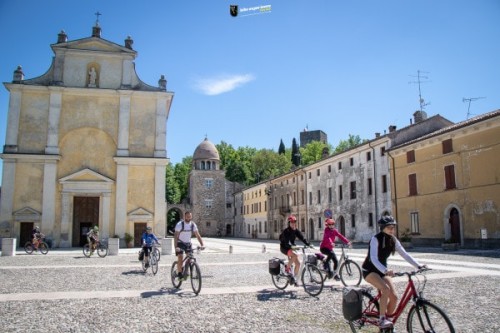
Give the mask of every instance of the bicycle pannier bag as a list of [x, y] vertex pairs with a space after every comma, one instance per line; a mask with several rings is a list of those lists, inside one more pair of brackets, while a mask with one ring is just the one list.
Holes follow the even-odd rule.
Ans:
[[144, 256], [144, 250], [141, 249], [139, 252], [139, 255], [138, 260], [141, 261], [143, 260]]
[[308, 254], [307, 257], [307, 263], [314, 265], [318, 264], [317, 263], [317, 259], [316, 255], [312, 254]]
[[272, 275], [279, 275], [280, 271], [280, 263], [279, 259], [275, 258], [269, 260], [269, 273]]
[[362, 304], [363, 306], [362, 297], [362, 289], [353, 287], [344, 287], [343, 290], [343, 298], [342, 305], [343, 315], [346, 320], [351, 321], [357, 320], [361, 318], [362, 314]]

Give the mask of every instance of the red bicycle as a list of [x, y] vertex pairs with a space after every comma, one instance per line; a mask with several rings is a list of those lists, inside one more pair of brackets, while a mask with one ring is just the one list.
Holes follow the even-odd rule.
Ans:
[[35, 250], [35, 252], [39, 250], [44, 255], [48, 253], [49, 249], [49, 248], [48, 244], [44, 241], [45, 237], [45, 235], [40, 233], [40, 237], [36, 239], [33, 241], [29, 241], [25, 243], [24, 247], [25, 251], [28, 254], [32, 254]]
[[[419, 270], [410, 272], [401, 272], [395, 273], [395, 276], [408, 276], [408, 282], [405, 290], [393, 314], [388, 314], [387, 317], [395, 324], [407, 305], [411, 302], [413, 302], [407, 316], [406, 327], [409, 333], [442, 333], [447, 332], [454, 333], [455, 330], [451, 321], [443, 310], [423, 297], [423, 291], [427, 282], [426, 276], [422, 273], [429, 270], [427, 267]], [[362, 299], [363, 303], [361, 315], [359, 319], [348, 321], [351, 329], [353, 333], [365, 326], [375, 326], [380, 328], [380, 333], [393, 333], [394, 327], [381, 329], [379, 326], [379, 300], [381, 295], [380, 290], [376, 296], [371, 295], [371, 288], [361, 288]], [[419, 281], [418, 276], [424, 277]]]

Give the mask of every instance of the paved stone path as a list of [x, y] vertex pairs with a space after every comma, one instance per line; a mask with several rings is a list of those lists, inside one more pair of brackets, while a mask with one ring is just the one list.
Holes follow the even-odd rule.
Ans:
[[[327, 282], [328, 287], [317, 297], [309, 297], [301, 287], [290, 287], [280, 292], [273, 286], [267, 270], [267, 260], [275, 256], [281, 258], [276, 241], [271, 241], [213, 238], [206, 238], [207, 249], [197, 256], [202, 271], [203, 283], [201, 292], [197, 297], [193, 294], [187, 280], [178, 290], [172, 287], [169, 276], [170, 268], [175, 256], [162, 255], [158, 275], [143, 274], [137, 256], [138, 249], [121, 249], [118, 256], [84, 258], [80, 249], [52, 250], [46, 255], [27, 255], [20, 251], [13, 257], [0, 257], [0, 332], [238, 332], [350, 332], [342, 316], [341, 293], [337, 291], [338, 283]], [[434, 269], [427, 274], [426, 297], [443, 308], [452, 320], [458, 332], [500, 332], [500, 251], [470, 251], [444, 252], [440, 249], [411, 249], [412, 256]], [[366, 254], [366, 247], [356, 247], [348, 253], [352, 259], [361, 262]], [[397, 256], [390, 259], [390, 265], [397, 270], [411, 269], [405, 261]], [[405, 331], [403, 314], [396, 326], [399, 332]], [[402, 291], [405, 279], [395, 278], [398, 290]]]

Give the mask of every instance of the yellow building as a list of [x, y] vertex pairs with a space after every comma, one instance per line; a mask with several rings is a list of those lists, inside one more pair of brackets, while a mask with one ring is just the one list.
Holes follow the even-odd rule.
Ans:
[[166, 91], [166, 81], [162, 75], [157, 86], [151, 86], [141, 81], [135, 71], [136, 52], [132, 47], [133, 41], [129, 36], [122, 46], [101, 38], [101, 29], [96, 21], [91, 37], [70, 41], [62, 30], [56, 43], [50, 46], [55, 54], [51, 67], [40, 77], [25, 79], [21, 66], [16, 70], [12, 82], [3, 83], [10, 93], [6, 139], [3, 151], [2, 199], [0, 209], [0, 237], [14, 237], [21, 245], [29, 238], [33, 226], [38, 225], [54, 246], [64, 247], [81, 246], [90, 227], [98, 225], [103, 238], [116, 235], [123, 239], [125, 232], [134, 235], [137, 243], [146, 225], [153, 226], [156, 235], [165, 235], [165, 166], [168, 162], [166, 155], [166, 123], [174, 93]]
[[392, 189], [393, 211], [399, 224], [399, 234], [408, 229], [412, 235], [412, 242], [417, 245], [439, 245], [443, 243], [456, 243], [465, 247], [498, 247], [500, 243], [500, 167], [500, 109], [450, 126], [388, 150]]

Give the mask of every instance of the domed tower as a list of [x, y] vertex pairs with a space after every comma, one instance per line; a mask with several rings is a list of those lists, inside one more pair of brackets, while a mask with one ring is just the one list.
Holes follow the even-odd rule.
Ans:
[[203, 142], [199, 144], [195, 151], [193, 155], [193, 170], [220, 170], [220, 159], [218, 151], [215, 145], [206, 138], [205, 138]]

